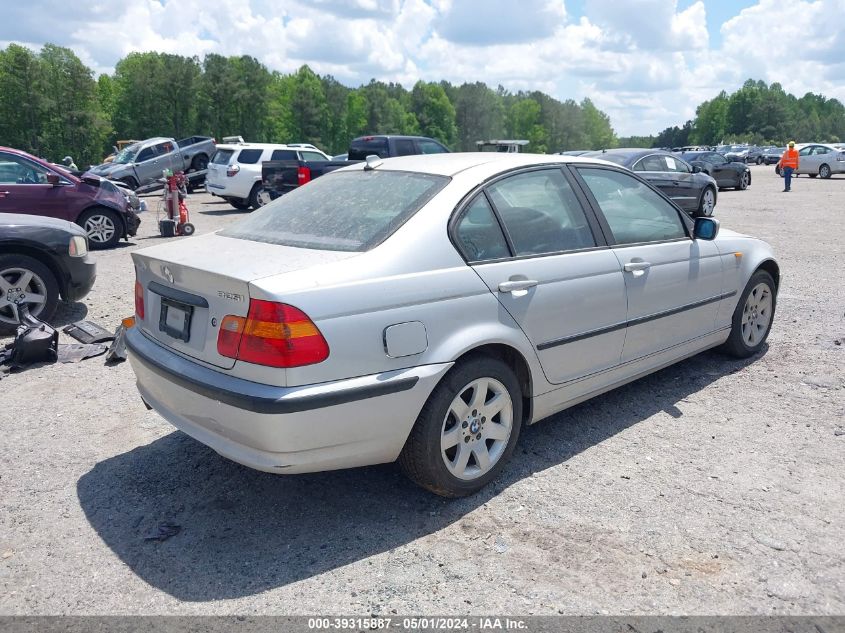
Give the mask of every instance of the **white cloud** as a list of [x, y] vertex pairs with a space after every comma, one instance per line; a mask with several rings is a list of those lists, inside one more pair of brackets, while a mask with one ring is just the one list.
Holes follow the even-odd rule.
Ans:
[[30, 0], [26, 3], [8, 3], [0, 30], [0, 42], [15, 41], [36, 48], [48, 41], [72, 48], [95, 72], [111, 72], [116, 61], [130, 52], [152, 50], [202, 57], [206, 53], [253, 56], [274, 70], [289, 72], [307, 62], [317, 73], [330, 74], [352, 86], [374, 78], [403, 83], [408, 89], [417, 79], [480, 82], [513, 90], [542, 90], [561, 100], [590, 98], [610, 115], [614, 128], [622, 135], [655, 132], [693, 117], [696, 105], [723, 90], [734, 91], [748, 78], [780, 82], [786, 90], [800, 95], [809, 90], [845, 101], [845, 0], [761, 0], [721, 25], [722, 44], [716, 50], [708, 34], [706, 4], [699, 0], [680, 10], [678, 0], [586, 0], [582, 17], [568, 13], [563, 0], [311, 0], [249, 0], [209, 3], [205, 0], [112, 0], [84, 10], [64, 0]]

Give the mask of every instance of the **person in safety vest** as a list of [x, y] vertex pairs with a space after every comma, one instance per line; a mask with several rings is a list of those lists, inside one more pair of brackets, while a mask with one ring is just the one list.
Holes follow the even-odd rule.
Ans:
[[799, 157], [798, 152], [795, 148], [795, 141], [790, 141], [786, 150], [783, 154], [778, 164], [784, 179], [784, 187], [783, 191], [787, 192], [791, 191], [791, 181], [793, 172], [798, 169], [799, 163]]

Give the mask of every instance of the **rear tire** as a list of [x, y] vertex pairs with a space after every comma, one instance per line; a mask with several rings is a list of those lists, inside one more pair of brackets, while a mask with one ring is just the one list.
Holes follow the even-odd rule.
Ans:
[[693, 217], [708, 217], [712, 216], [715, 208], [716, 200], [716, 191], [711, 187], [706, 187], [701, 196], [698, 208]]
[[2, 283], [0, 290], [0, 334], [13, 334], [18, 326], [17, 307], [10, 302], [7, 288], [20, 288], [31, 314], [42, 321], [49, 321], [54, 315], [58, 304], [59, 292], [59, 284], [53, 272], [43, 263], [29, 256], [20, 254], [8, 254], [0, 256], [0, 279]]
[[229, 198], [228, 200], [232, 207], [239, 210], [248, 210], [250, 205], [248, 200], [245, 200], [237, 198]]
[[738, 358], [747, 358], [759, 352], [766, 340], [772, 325], [776, 307], [776, 294], [774, 281], [770, 274], [763, 270], [757, 270], [751, 277], [738, 302], [732, 318], [732, 326], [730, 336], [721, 348], [726, 353]]
[[747, 170], [741, 174], [738, 185], [737, 190], [746, 190], [750, 184], [751, 179], [750, 174]]
[[831, 176], [831, 170], [828, 164], [822, 164], [819, 168], [819, 176], [823, 179], [829, 179]]
[[207, 169], [208, 164], [209, 160], [207, 156], [201, 154], [194, 157], [191, 164], [191, 169], [194, 171], [201, 171]]
[[114, 247], [120, 240], [123, 234], [123, 225], [121, 219], [115, 211], [102, 207], [95, 207], [84, 212], [76, 222], [87, 232], [90, 246], [93, 250], [100, 250]]
[[398, 460], [403, 472], [415, 483], [440, 496], [455, 498], [475, 493], [497, 477], [510, 457], [518, 440], [522, 422], [522, 395], [518, 380], [510, 367], [497, 358], [480, 355], [467, 358], [454, 366], [438, 384], [421, 410]]

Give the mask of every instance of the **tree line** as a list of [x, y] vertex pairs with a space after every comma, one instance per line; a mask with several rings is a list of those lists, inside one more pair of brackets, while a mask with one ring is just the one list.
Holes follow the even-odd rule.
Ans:
[[117, 139], [141, 139], [153, 136], [186, 137], [202, 133], [216, 138], [238, 134], [253, 142], [310, 142], [332, 154], [344, 152], [352, 138], [370, 133], [423, 135], [436, 138], [454, 150], [475, 150], [477, 141], [494, 138], [529, 139], [531, 152], [547, 152], [615, 146], [617, 139], [608, 117], [588, 99], [560, 101], [538, 91], [511, 93], [500, 86], [495, 90], [482, 83], [418, 82], [409, 90], [398, 84], [373, 80], [355, 89], [344, 85], [331, 76], [319, 76], [306, 65], [290, 75], [269, 70], [253, 57], [209, 54], [202, 59], [154, 52], [130, 53], [116, 64], [114, 73], [96, 77], [69, 49], [47, 44], [38, 52], [12, 43], [0, 52], [0, 142], [56, 161], [70, 154], [80, 166], [99, 163]]
[[629, 143], [644, 147], [675, 147], [687, 145], [716, 145], [724, 143], [744, 143], [783, 146], [790, 140], [801, 142], [824, 142], [835, 143], [845, 140], [845, 106], [837, 99], [829, 99], [819, 94], [807, 93], [799, 98], [786, 92], [778, 82], [767, 86], [765, 82], [748, 79], [740, 89], [730, 94], [723, 91], [713, 99], [703, 102], [697, 107], [695, 119], [687, 121], [683, 126], [671, 126], [655, 136], [622, 138], [619, 143]]
[[495, 90], [483, 83], [418, 82], [409, 90], [398, 84], [373, 80], [359, 87], [347, 87], [331, 76], [319, 76], [306, 65], [290, 75], [270, 70], [253, 57], [209, 54], [202, 58], [152, 52], [129, 54], [117, 63], [113, 74], [95, 75], [70, 49], [48, 44], [36, 52], [15, 43], [0, 51], [0, 143], [57, 161], [70, 154], [80, 166], [99, 163], [118, 139], [141, 139], [153, 136], [185, 137], [202, 134], [219, 138], [236, 134], [255, 142], [311, 142], [331, 154], [344, 152], [352, 138], [369, 133], [414, 134], [435, 137], [455, 151], [475, 150], [477, 140], [496, 138], [529, 139], [529, 150], [537, 153], [622, 146], [665, 147], [743, 142], [782, 145], [789, 140], [838, 142], [845, 139], [845, 108], [839, 101], [810, 93], [799, 98], [785, 92], [780, 84], [749, 80], [731, 95], [724, 92], [698, 106], [695, 119], [653, 135], [617, 138], [608, 116], [590, 101], [558, 100], [539, 91], [511, 92], [499, 85]]

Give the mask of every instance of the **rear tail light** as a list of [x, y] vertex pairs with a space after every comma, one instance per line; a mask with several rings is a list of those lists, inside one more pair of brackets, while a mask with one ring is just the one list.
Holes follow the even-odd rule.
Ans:
[[305, 166], [300, 166], [297, 173], [298, 179], [298, 185], [302, 185], [310, 182], [311, 178], [311, 169]]
[[223, 356], [260, 365], [275, 367], [294, 367], [319, 363], [329, 356], [328, 344], [318, 328], [304, 312], [288, 304], [251, 299], [247, 318], [228, 315], [221, 322], [217, 345], [218, 353]]
[[236, 175], [240, 170], [240, 166], [238, 164], [234, 164], [229, 166], [228, 165], [227, 171], [227, 173], [226, 171], [228, 177], [232, 177]]
[[145, 315], [144, 292], [143, 287], [140, 282], [136, 280], [135, 285], [135, 290], [134, 294], [135, 302], [135, 310], [137, 317], [143, 320]]

